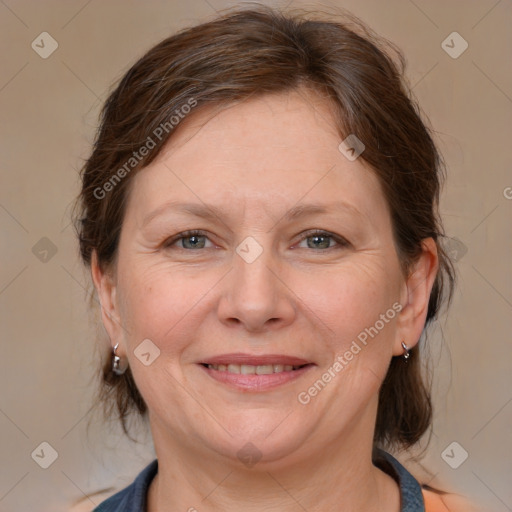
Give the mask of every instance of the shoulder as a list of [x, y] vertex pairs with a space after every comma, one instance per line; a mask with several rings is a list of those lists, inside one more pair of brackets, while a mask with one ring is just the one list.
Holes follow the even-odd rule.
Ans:
[[427, 489], [423, 489], [422, 491], [425, 503], [425, 512], [478, 512], [478, 509], [463, 497], [457, 494], [447, 493], [440, 493]]
[[68, 510], [68, 512], [93, 512], [98, 503], [100, 503], [104, 501], [112, 495], [113, 489], [109, 489], [109, 490], [97, 492], [84, 497], [73, 503]]
[[[97, 506], [93, 503], [92, 499], [83, 500], [72, 508], [69, 512], [143, 512], [146, 508], [146, 502], [147, 494], [150, 484], [157, 472], [158, 466], [158, 462], [156, 458], [142, 471], [130, 485], [103, 501]], [[103, 495], [95, 495], [101, 499], [107, 496]]]
[[111, 512], [124, 511], [125, 496], [131, 496], [133, 484], [126, 488], [112, 495], [112, 493], [100, 492], [88, 495], [87, 496], [72, 504], [68, 511], [69, 512]]
[[[425, 485], [420, 484], [421, 479], [417, 479], [396, 459], [388, 453], [380, 449], [376, 453], [376, 460], [380, 459], [386, 461], [390, 464], [387, 471], [389, 475], [394, 473], [399, 484], [402, 498], [402, 503], [406, 504], [403, 510], [416, 510], [423, 502], [425, 512], [482, 512], [464, 498], [464, 497], [455, 493], [450, 493], [437, 490]], [[385, 470], [385, 466], [380, 461], [380, 467]]]

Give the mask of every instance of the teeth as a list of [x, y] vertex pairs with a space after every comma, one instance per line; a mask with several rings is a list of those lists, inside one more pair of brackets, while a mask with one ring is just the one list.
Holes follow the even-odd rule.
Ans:
[[301, 367], [302, 366], [283, 365], [279, 364], [259, 365], [256, 366], [252, 365], [245, 365], [231, 364], [227, 365], [221, 364], [218, 365], [214, 364], [208, 364], [208, 368], [218, 371], [226, 371], [230, 373], [249, 375], [262, 375], [292, 371]]
[[256, 367], [256, 374], [261, 375], [270, 374], [274, 373], [274, 370], [273, 365], [262, 365]]
[[[241, 369], [240, 365], [230, 364], [229, 364], [227, 368], [227, 371], [230, 373], [235, 373], [239, 374], [241, 373]], [[216, 366], [215, 364], [214, 366]]]
[[256, 374], [257, 367], [250, 365], [240, 365], [240, 373], [246, 375], [252, 374]]

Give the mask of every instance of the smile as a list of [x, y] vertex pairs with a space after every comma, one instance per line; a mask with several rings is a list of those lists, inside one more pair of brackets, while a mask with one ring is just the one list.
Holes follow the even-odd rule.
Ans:
[[316, 364], [302, 358], [286, 355], [271, 354], [261, 355], [236, 353], [215, 356], [202, 361], [198, 366], [212, 379], [232, 389], [247, 392], [260, 392], [273, 389], [295, 380], [316, 366]]
[[267, 375], [275, 373], [288, 372], [295, 371], [307, 365], [297, 365], [299, 366], [276, 364], [259, 365], [237, 364], [207, 364], [208, 368], [216, 371], [247, 375]]

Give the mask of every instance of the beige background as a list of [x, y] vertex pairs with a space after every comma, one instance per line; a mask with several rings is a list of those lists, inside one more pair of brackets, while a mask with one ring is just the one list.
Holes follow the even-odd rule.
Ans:
[[[219, 0], [160, 1], [0, 1], [1, 70], [0, 74], [1, 150], [0, 224], [1, 234], [0, 301], [1, 312], [0, 417], [0, 512], [69, 510], [69, 503], [100, 488], [125, 486], [153, 456], [150, 441], [142, 436], [140, 444], [129, 443], [116, 428], [107, 429], [91, 412], [96, 330], [88, 315], [85, 297], [89, 279], [80, 266], [73, 231], [69, 223], [70, 204], [78, 190], [77, 170], [89, 151], [99, 108], [109, 88], [146, 49], [179, 28], [204, 20], [232, 3]], [[313, 7], [332, 5], [348, 9], [403, 49], [408, 60], [408, 79], [437, 132], [437, 138], [448, 165], [448, 182], [443, 195], [442, 208], [448, 234], [461, 242], [452, 244], [461, 280], [449, 318], [438, 323], [432, 333], [432, 356], [436, 374], [436, 420], [429, 450], [421, 463], [435, 475], [430, 484], [459, 490], [486, 503], [490, 511], [512, 511], [512, 400], [511, 369], [512, 247], [510, 225], [512, 202], [511, 150], [512, 78], [512, 3], [508, 1], [347, 0], [330, 3], [309, 3]], [[470, 46], [458, 59], [451, 58], [440, 45], [452, 31], [458, 31]], [[440, 454], [455, 440], [470, 454], [458, 469], [450, 468]], [[58, 48], [47, 60], [40, 57], [30, 45], [45, 30], [58, 42]], [[45, 471], [30, 456], [43, 440], [57, 451], [58, 459]], [[46, 236], [58, 252], [45, 255], [31, 249]], [[90, 509], [101, 500], [96, 496], [84, 499]]]

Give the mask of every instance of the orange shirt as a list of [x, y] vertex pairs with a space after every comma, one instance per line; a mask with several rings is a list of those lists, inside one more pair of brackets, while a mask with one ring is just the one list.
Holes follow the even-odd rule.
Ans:
[[425, 504], [425, 512], [477, 512], [475, 505], [471, 504], [459, 495], [446, 493], [447, 494], [440, 494], [426, 489], [422, 489], [422, 492]]
[[425, 512], [451, 512], [446, 506], [442, 500], [442, 496], [434, 492], [423, 489], [422, 492], [425, 503]]

